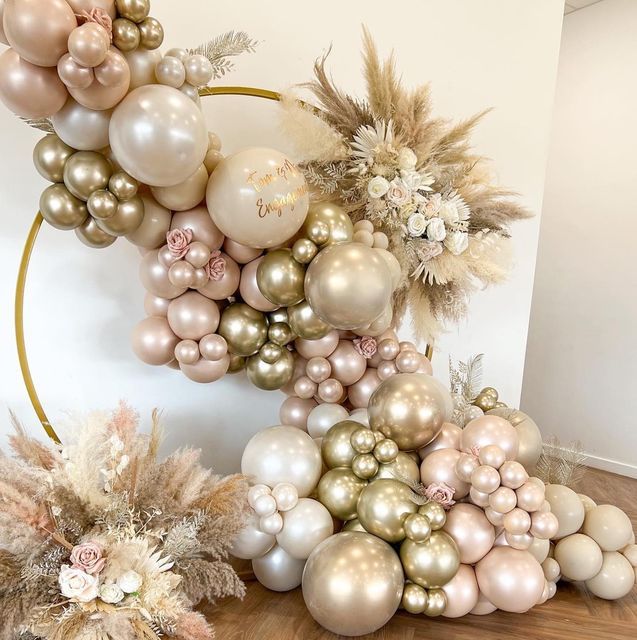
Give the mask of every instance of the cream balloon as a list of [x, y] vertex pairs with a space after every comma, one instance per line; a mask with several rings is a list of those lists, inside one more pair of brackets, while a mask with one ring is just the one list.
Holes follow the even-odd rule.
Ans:
[[118, 161], [125, 170], [140, 181], [152, 186], [167, 187], [178, 185], [194, 174], [202, 164], [208, 148], [208, 132], [203, 115], [196, 105], [178, 90], [160, 85], [147, 85], [134, 90], [119, 104], [111, 119], [109, 132], [112, 149]]
[[148, 364], [156, 366], [167, 364], [174, 359], [174, 351], [179, 339], [172, 331], [166, 319], [161, 317], [150, 317], [143, 320], [134, 328], [132, 336], [132, 344], [133, 350], [139, 359]]
[[157, 50], [150, 50], [142, 48], [138, 48], [132, 51], [122, 52], [127, 61], [130, 69], [130, 79], [129, 92], [145, 85], [156, 84], [157, 80], [155, 72], [156, 65], [161, 59], [161, 53]]
[[216, 167], [209, 180], [206, 197], [208, 208], [214, 221], [224, 234], [236, 242], [253, 248], [271, 248], [281, 244], [293, 236], [301, 227], [307, 214], [309, 203], [308, 188], [302, 173], [288, 158], [276, 150], [264, 148], [250, 148], [226, 157]]
[[582, 532], [591, 537], [600, 547], [604, 551], [617, 551], [624, 548], [630, 542], [633, 529], [630, 519], [622, 510], [615, 506], [606, 504], [597, 506], [587, 512], [585, 516]]
[[137, 246], [149, 249], [156, 249], [164, 244], [166, 239], [166, 234], [170, 227], [172, 215], [170, 211], [164, 207], [158, 204], [152, 196], [145, 194], [141, 196], [144, 206], [144, 218], [140, 226], [132, 233], [125, 236], [128, 240]]
[[77, 150], [94, 151], [107, 147], [109, 143], [109, 127], [112, 110], [96, 110], [88, 109], [69, 97], [63, 108], [51, 117], [51, 122], [56, 133], [65, 143]]
[[[485, 556], [491, 549], [495, 540], [495, 529], [485, 516], [483, 510], [475, 506], [468, 504], [459, 503], [454, 505], [448, 512], [446, 521], [443, 530], [449, 534], [457, 544], [460, 555], [460, 562], [466, 565], [475, 564]], [[474, 603], [469, 609], [473, 609]]]
[[263, 556], [255, 559], [251, 562], [256, 579], [267, 588], [273, 591], [283, 592], [293, 590], [301, 584], [305, 564], [305, 560], [295, 559], [282, 549], [279, 545], [275, 545], [270, 551]]
[[297, 488], [300, 497], [307, 497], [315, 488], [320, 478], [322, 466], [320, 453], [311, 437], [306, 433], [296, 428], [287, 426], [275, 426], [261, 431], [251, 438], [244, 451], [241, 462], [242, 473], [252, 477], [257, 482], [272, 486], [284, 482], [292, 484]]
[[329, 429], [337, 423], [348, 418], [348, 412], [346, 408], [339, 404], [329, 403], [319, 404], [319, 405], [311, 411], [308, 417], [307, 426], [308, 432], [312, 438], [323, 437]]
[[532, 543], [528, 550], [539, 563], [543, 563], [548, 556], [551, 549], [551, 542], [547, 539], [543, 540], [538, 538], [534, 538]]
[[252, 513], [246, 525], [234, 539], [229, 550], [232, 555], [237, 558], [250, 560], [261, 557], [273, 548], [276, 542], [275, 536], [270, 535], [262, 532], [259, 527], [259, 518]]
[[603, 559], [601, 568], [597, 575], [585, 582], [586, 587], [596, 596], [608, 600], [614, 600], [622, 598], [629, 594], [632, 590], [635, 583], [636, 574], [628, 560], [620, 553], [615, 551], [609, 552], [604, 551], [603, 554]]
[[603, 558], [602, 551], [596, 542], [587, 535], [577, 533], [561, 539], [555, 546], [554, 555], [555, 559], [559, 565], [562, 574], [565, 578], [576, 581], [583, 581], [591, 579], [598, 574], [602, 567]]
[[479, 595], [479, 590], [477, 581], [473, 567], [466, 564], [461, 564], [455, 576], [446, 584], [442, 588], [447, 597], [447, 604], [442, 616], [448, 618], [458, 618], [468, 614], [475, 608], [478, 603]]
[[193, 174], [184, 181], [179, 184], [168, 187], [153, 187], [151, 191], [156, 200], [165, 207], [174, 211], [186, 211], [192, 209], [201, 203], [205, 196], [206, 187], [208, 180], [208, 173], [203, 163]]
[[563, 485], [549, 484], [545, 488], [545, 497], [551, 507], [551, 511], [557, 518], [559, 525], [558, 529], [553, 538], [559, 539], [577, 532], [584, 522], [585, 512], [581, 501], [576, 493], [571, 489]]
[[281, 546], [288, 554], [297, 559], [304, 560], [308, 558], [316, 546], [333, 534], [334, 525], [331, 514], [320, 502], [307, 498], [301, 498], [293, 508], [283, 513], [283, 527], [281, 531], [276, 537], [277, 544]]
[[386, 543], [368, 534], [355, 531], [348, 531], [330, 537], [319, 545], [308, 559], [303, 576], [303, 598], [310, 613], [316, 621], [331, 632], [348, 636], [357, 636], [374, 632], [390, 620], [400, 604], [404, 583], [403, 573], [400, 561], [394, 550]]

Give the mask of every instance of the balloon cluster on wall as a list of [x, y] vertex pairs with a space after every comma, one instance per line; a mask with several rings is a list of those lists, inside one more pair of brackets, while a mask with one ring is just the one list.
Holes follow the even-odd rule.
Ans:
[[[488, 614], [498, 609], [521, 614], [553, 597], [560, 578], [584, 581], [593, 594], [609, 600], [624, 597], [634, 586], [637, 551], [629, 518], [615, 506], [600, 505], [562, 485], [547, 484], [532, 474], [542, 449], [539, 431], [529, 416], [503, 406], [489, 408], [462, 428], [451, 422], [455, 399], [432, 376], [422, 373], [397, 373], [380, 382], [371, 395], [367, 407], [348, 411], [343, 405], [323, 404], [298, 414], [296, 426], [275, 426], [257, 433], [245, 447], [241, 470], [255, 483], [251, 490], [252, 522], [234, 542], [233, 554], [252, 560], [256, 577], [270, 590], [285, 591], [302, 585], [305, 602], [311, 615], [331, 632], [351, 636], [370, 633], [384, 625], [400, 607], [411, 614], [451, 617]], [[304, 518], [289, 518], [296, 507], [286, 510], [297, 493], [306, 502]], [[282, 416], [293, 415], [287, 399], [282, 408]], [[283, 491], [283, 509], [276, 501], [277, 492]], [[494, 392], [488, 388], [481, 395], [493, 397]]]

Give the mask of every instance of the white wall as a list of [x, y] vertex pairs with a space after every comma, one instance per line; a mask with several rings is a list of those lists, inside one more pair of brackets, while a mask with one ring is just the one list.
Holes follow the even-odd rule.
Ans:
[[[386, 2], [328, 0], [315, 5], [287, 0], [267, 4], [241, 0], [222, 4], [200, 0], [153, 0], [153, 13], [167, 28], [166, 46], [192, 46], [228, 29], [244, 29], [261, 42], [257, 53], [237, 60], [237, 70], [226, 82], [279, 89], [309, 79], [313, 60], [333, 43], [330, 65], [336, 80], [355, 94], [361, 92], [360, 23], [366, 22], [385, 54], [395, 47], [405, 82], [412, 85], [429, 79], [433, 82], [436, 113], [454, 118], [464, 118], [490, 105], [496, 108], [479, 127], [474, 141], [482, 153], [493, 158], [502, 183], [520, 192], [525, 205], [540, 214], [561, 22], [561, 3], [557, 0], [433, 0]], [[281, 395], [259, 392], [240, 379], [230, 377], [213, 385], [198, 386], [171, 370], [150, 368], [137, 361], [128, 347], [129, 331], [142, 314], [142, 289], [136, 278], [138, 256], [135, 248], [122, 241], [99, 253], [82, 247], [73, 235], [46, 227], [39, 238], [29, 277], [26, 311], [27, 340], [34, 378], [48, 416], [55, 422], [62, 410], [110, 407], [124, 396], [146, 416], [154, 405], [164, 407], [169, 444], [188, 443], [204, 447], [207, 461], [226, 471], [235, 467], [248, 436], [275, 421]], [[446, 374], [448, 351], [461, 358], [481, 350], [488, 353], [488, 381], [500, 387], [505, 397], [515, 404], [520, 394], [539, 220], [540, 216], [515, 228], [517, 267], [508, 285], [475, 296], [471, 320], [441, 340], [434, 362], [440, 376]], [[24, 420], [36, 425], [18, 370], [11, 317], [13, 286], [21, 248], [44, 184], [31, 166], [30, 154], [38, 135], [1, 109], [2, 151], [0, 158], [0, 191], [4, 225], [0, 248], [1, 297], [0, 342], [0, 393], [3, 404], [13, 407]], [[225, 150], [260, 144], [282, 146], [275, 125], [276, 105], [246, 98], [209, 98], [204, 106], [211, 129], [221, 133]]]
[[632, 0], [606, 0], [565, 17], [559, 67], [553, 130], [547, 178], [524, 383], [522, 407], [537, 419], [545, 435], [555, 433], [564, 444], [578, 438], [592, 457], [591, 464], [637, 477], [637, 330], [637, 272], [635, 268], [637, 228], [637, 206], [635, 202], [637, 131], [634, 125], [637, 102], [635, 71], [637, 64], [637, 3]]

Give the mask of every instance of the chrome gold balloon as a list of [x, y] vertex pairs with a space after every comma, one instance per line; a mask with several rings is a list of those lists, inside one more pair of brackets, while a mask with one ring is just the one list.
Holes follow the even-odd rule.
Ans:
[[40, 140], [36, 145], [33, 152], [33, 161], [38, 173], [47, 180], [54, 183], [58, 183], [63, 181], [64, 167], [69, 157], [75, 153], [75, 150], [65, 143], [55, 134], [49, 134]]
[[295, 340], [295, 335], [288, 324], [284, 322], [276, 322], [271, 324], [268, 330], [268, 338], [271, 342], [280, 346], [284, 346]]
[[301, 302], [305, 298], [304, 289], [305, 267], [295, 260], [290, 249], [277, 249], [266, 254], [259, 264], [256, 276], [258, 288], [266, 299], [274, 304], [287, 307]]
[[427, 517], [430, 523], [432, 530], [439, 530], [446, 524], [446, 513], [443, 506], [436, 502], [432, 501], [423, 505], [418, 508], [418, 513]]
[[357, 518], [348, 521], [343, 525], [342, 531], [355, 531], [367, 533]]
[[140, 46], [148, 50], [154, 50], [160, 47], [164, 39], [164, 30], [160, 22], [156, 18], [148, 17], [137, 25], [140, 33]]
[[360, 428], [352, 434], [350, 441], [352, 446], [357, 453], [364, 454], [368, 454], [372, 452], [376, 444], [376, 441], [373, 432], [367, 428]]
[[274, 390], [279, 389], [289, 382], [292, 377], [294, 369], [294, 356], [289, 350], [283, 349], [278, 360], [272, 363], [265, 362], [258, 353], [250, 357], [247, 362], [247, 375], [251, 382], [257, 387], [264, 390]]
[[440, 616], [445, 612], [447, 604], [447, 597], [445, 592], [441, 589], [436, 589], [428, 590], [428, 599], [423, 613], [429, 617], [436, 617]]
[[67, 161], [64, 168], [64, 183], [72, 194], [83, 201], [87, 201], [90, 195], [95, 191], [106, 188], [113, 171], [109, 161], [100, 153], [88, 151], [74, 153]]
[[372, 479], [375, 480], [382, 478], [391, 478], [411, 481], [412, 482], [420, 482], [420, 469], [418, 464], [410, 457], [409, 453], [402, 452], [398, 452], [397, 457], [390, 463], [380, 464], [378, 472]]
[[124, 171], [118, 171], [111, 176], [108, 186], [109, 191], [120, 200], [128, 200], [137, 194], [139, 186], [138, 181]]
[[45, 189], [40, 198], [39, 208], [45, 220], [54, 227], [59, 229], [66, 230], [74, 229], [80, 226], [86, 219], [89, 215], [85, 203], [71, 194], [64, 184], [56, 183]]
[[407, 516], [416, 512], [418, 507], [412, 499], [413, 493], [407, 485], [397, 480], [387, 479], [380, 479], [370, 484], [364, 488], [359, 498], [357, 511], [360, 522], [367, 531], [389, 542], [399, 542], [405, 538], [404, 521]]
[[318, 486], [318, 500], [326, 507], [333, 517], [346, 521], [356, 518], [357, 513], [357, 504], [362, 491], [367, 486], [367, 482], [359, 478], [348, 468], [337, 468], [329, 471], [320, 479]]
[[412, 583], [405, 584], [401, 603], [401, 607], [410, 614], [421, 614], [424, 612], [427, 605], [428, 598], [427, 591], [419, 585]]
[[329, 232], [328, 238], [322, 242], [318, 242], [314, 240], [317, 244], [333, 244], [352, 241], [353, 235], [353, 224], [348, 214], [340, 207], [333, 203], [325, 202], [311, 204], [303, 229], [310, 239], [313, 239], [309, 231], [318, 222], [326, 224], [328, 228]]
[[139, 46], [141, 38], [140, 30], [135, 23], [125, 18], [118, 18], [112, 22], [112, 31], [113, 45], [122, 52], [128, 52], [136, 50]]
[[116, 214], [119, 205], [119, 201], [117, 197], [109, 191], [104, 189], [100, 189], [90, 194], [87, 203], [88, 210], [92, 217], [99, 219], [105, 219], [110, 218]]
[[357, 454], [352, 461], [352, 470], [357, 477], [367, 480], [375, 476], [379, 468], [379, 463], [373, 455], [368, 453], [366, 454]]
[[264, 314], [242, 303], [233, 303], [222, 312], [218, 333], [227, 341], [229, 351], [236, 355], [247, 357], [255, 354], [267, 340], [268, 324]]
[[246, 368], [247, 362], [246, 357], [241, 356], [229, 353], [231, 354], [228, 354], [230, 359], [228, 371], [231, 374], [238, 373]]
[[404, 522], [404, 527], [407, 538], [415, 542], [423, 542], [429, 538], [432, 532], [431, 525], [427, 517], [418, 513], [408, 515]]
[[330, 325], [319, 319], [310, 306], [307, 300], [288, 308], [289, 325], [293, 332], [298, 336], [304, 339], [310, 340], [314, 340], [322, 338], [328, 334], [332, 329]]
[[271, 365], [278, 361], [283, 355], [283, 349], [278, 345], [272, 342], [267, 342], [260, 348], [259, 352], [259, 356], [263, 362]]
[[425, 588], [440, 588], [452, 579], [458, 571], [460, 564], [459, 551], [453, 539], [447, 534], [441, 531], [434, 531], [426, 541], [416, 542], [407, 538], [400, 547], [400, 556], [407, 578]]
[[330, 239], [330, 228], [327, 223], [319, 220], [317, 220], [306, 226], [304, 230], [309, 240], [313, 243], [320, 246], [324, 245]]
[[350, 442], [353, 433], [359, 430], [361, 426], [360, 423], [350, 420], [344, 420], [331, 427], [322, 439], [321, 450], [324, 464], [330, 469], [338, 467], [349, 467], [357, 454]]
[[373, 453], [378, 462], [385, 464], [395, 461], [399, 452], [398, 445], [392, 439], [385, 438], [378, 442], [375, 447]]
[[100, 228], [106, 232], [116, 236], [124, 236], [132, 233], [139, 228], [144, 218], [144, 204], [140, 196], [135, 196], [132, 199], [119, 203], [115, 214], [105, 219], [97, 219], [97, 223]]
[[80, 226], [75, 229], [75, 233], [82, 243], [92, 248], [104, 248], [109, 246], [114, 243], [117, 238], [105, 232], [97, 226], [96, 222], [90, 215]]
[[292, 254], [295, 260], [302, 264], [309, 264], [316, 255], [318, 251], [318, 248], [314, 242], [307, 238], [301, 238], [295, 242], [292, 248]]
[[150, 0], [117, 0], [115, 2], [118, 14], [122, 17], [137, 23], [142, 21], [149, 15], [150, 7]]

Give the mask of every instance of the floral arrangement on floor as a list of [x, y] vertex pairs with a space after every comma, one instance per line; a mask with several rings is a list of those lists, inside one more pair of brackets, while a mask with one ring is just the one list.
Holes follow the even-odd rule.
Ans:
[[470, 150], [469, 135], [484, 113], [455, 125], [431, 116], [431, 101], [427, 84], [410, 92], [401, 85], [393, 56], [381, 63], [371, 36], [364, 31], [364, 61], [368, 95], [365, 100], [354, 98], [334, 86], [325, 69], [326, 57], [315, 64], [315, 80], [305, 85], [318, 103], [318, 109], [300, 102], [291, 94], [284, 101], [283, 129], [296, 145], [306, 178], [313, 187], [315, 198], [337, 202], [347, 209], [354, 221], [367, 219], [390, 237], [390, 250], [401, 263], [403, 278], [394, 300], [395, 313], [399, 318], [409, 309], [419, 335], [425, 338], [436, 337], [445, 321], [456, 322], [465, 315], [468, 297], [476, 288], [503, 281], [510, 261], [508, 226], [511, 222], [528, 217], [529, 213], [510, 197], [515, 194], [493, 185], [484, 159]]
[[10, 445], [16, 457], [1, 456], [0, 473], [0, 639], [21, 637], [55, 640], [152, 640], [163, 636], [184, 640], [207, 640], [214, 637], [213, 627], [192, 608], [204, 598], [210, 600], [228, 596], [243, 597], [245, 587], [227, 560], [228, 547], [245, 524], [247, 509], [247, 482], [241, 475], [219, 477], [199, 464], [199, 450], [181, 449], [160, 461], [157, 454], [162, 439], [157, 412], [153, 416], [150, 435], [137, 433], [138, 415], [124, 404], [111, 414], [98, 412], [73, 422], [66, 446], [46, 445], [29, 437], [17, 421]]

